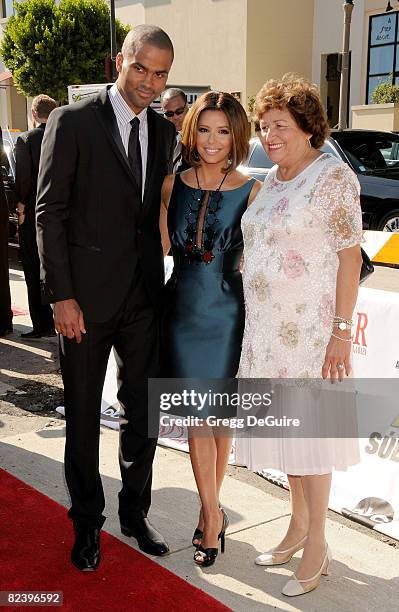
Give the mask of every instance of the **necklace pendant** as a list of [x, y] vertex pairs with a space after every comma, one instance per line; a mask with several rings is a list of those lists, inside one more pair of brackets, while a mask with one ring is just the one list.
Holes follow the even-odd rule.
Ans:
[[212, 252], [213, 251], [205, 251], [202, 258], [205, 264], [210, 264], [215, 257]]

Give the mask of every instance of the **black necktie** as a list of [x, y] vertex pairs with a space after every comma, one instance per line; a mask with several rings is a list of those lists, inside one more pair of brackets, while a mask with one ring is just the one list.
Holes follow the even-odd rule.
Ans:
[[131, 130], [129, 138], [128, 149], [128, 160], [139, 189], [140, 197], [141, 199], [142, 195], [142, 166], [141, 149], [139, 135], [139, 126], [140, 122], [138, 118], [136, 117], [130, 121], [131, 126]]

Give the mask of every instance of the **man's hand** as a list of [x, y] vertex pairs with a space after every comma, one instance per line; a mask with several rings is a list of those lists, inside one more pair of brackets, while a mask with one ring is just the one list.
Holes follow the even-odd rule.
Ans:
[[53, 312], [54, 314], [55, 327], [57, 332], [70, 339], [75, 338], [78, 344], [82, 341], [82, 334], [86, 333], [83, 314], [76, 300], [71, 299], [60, 301], [55, 303]]
[[24, 223], [25, 219], [25, 206], [22, 202], [18, 202], [17, 205], [18, 221], [18, 225], [22, 225]]

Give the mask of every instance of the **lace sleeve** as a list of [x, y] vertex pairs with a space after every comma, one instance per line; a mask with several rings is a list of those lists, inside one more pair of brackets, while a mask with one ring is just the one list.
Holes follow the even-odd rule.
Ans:
[[360, 204], [360, 186], [357, 177], [347, 165], [343, 163], [332, 168], [323, 178], [313, 197], [316, 208], [325, 225], [331, 247], [336, 251], [351, 247], [362, 242], [362, 216]]

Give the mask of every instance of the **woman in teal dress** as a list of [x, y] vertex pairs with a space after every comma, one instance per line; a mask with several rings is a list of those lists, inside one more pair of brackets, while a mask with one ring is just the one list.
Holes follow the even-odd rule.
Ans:
[[[237, 172], [237, 166], [248, 156], [249, 126], [244, 109], [234, 97], [227, 93], [207, 92], [196, 101], [185, 119], [182, 136], [183, 153], [191, 168], [180, 174], [166, 177], [162, 191], [161, 226], [165, 254], [171, 247], [174, 261], [174, 271], [166, 287], [166, 300], [163, 324], [163, 375], [173, 378], [231, 379], [236, 376], [240, 358], [245, 315], [240, 265], [243, 249], [243, 239], [241, 231], [241, 218], [262, 184]], [[199, 523], [194, 533], [193, 544], [196, 548], [194, 559], [198, 565], [207, 566], [214, 564], [218, 551], [218, 538], [224, 543], [224, 534], [228, 521], [227, 516], [219, 503], [219, 496], [231, 447], [231, 436], [225, 428], [212, 427], [204, 424], [199, 427], [189, 427], [189, 445], [191, 462], [201, 501], [201, 509]]]

